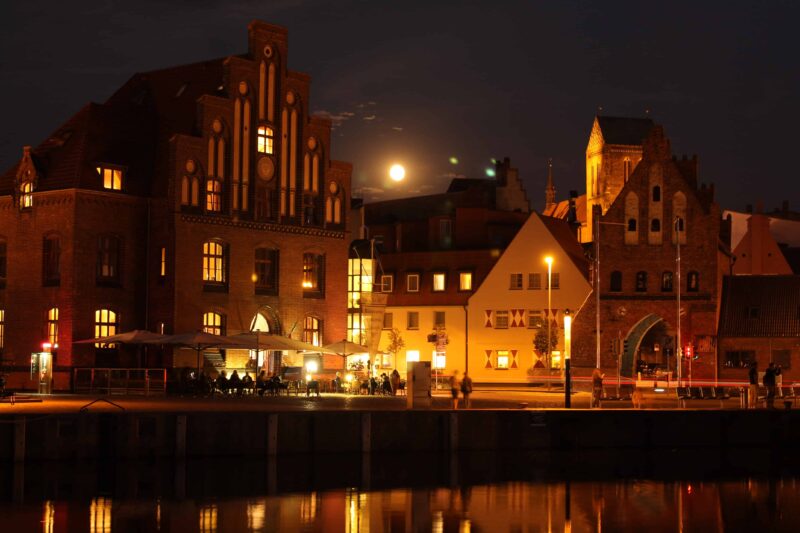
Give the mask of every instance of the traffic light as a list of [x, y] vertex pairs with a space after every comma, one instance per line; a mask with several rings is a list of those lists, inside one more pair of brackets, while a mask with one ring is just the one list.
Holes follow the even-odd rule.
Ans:
[[686, 358], [690, 359], [693, 357], [694, 353], [693, 345], [690, 343], [685, 346], [685, 350], [684, 353]]

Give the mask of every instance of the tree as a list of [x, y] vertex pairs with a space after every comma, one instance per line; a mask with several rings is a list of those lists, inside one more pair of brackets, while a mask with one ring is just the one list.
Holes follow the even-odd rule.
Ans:
[[534, 347], [537, 353], [547, 358], [550, 352], [558, 346], [559, 334], [559, 329], [555, 321], [550, 328], [550, 350], [548, 350], [547, 344], [548, 332], [547, 327], [542, 327], [536, 330], [534, 341]]
[[400, 351], [405, 347], [405, 342], [402, 338], [400, 332], [398, 328], [393, 328], [388, 332], [390, 344], [387, 347], [387, 351], [392, 354], [393, 358], [396, 362], [396, 354]]

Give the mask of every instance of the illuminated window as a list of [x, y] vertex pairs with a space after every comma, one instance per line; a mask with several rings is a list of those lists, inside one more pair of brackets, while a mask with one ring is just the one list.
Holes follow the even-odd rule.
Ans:
[[256, 294], [277, 294], [278, 288], [278, 278], [279, 250], [262, 247], [255, 250], [255, 290]]
[[47, 319], [46, 326], [47, 324], [46, 336], [47, 340], [51, 345], [55, 346], [58, 342], [58, 328], [59, 312], [58, 308], [50, 308], [47, 313]]
[[20, 186], [20, 190], [19, 205], [20, 209], [24, 209], [31, 208], [33, 204], [33, 183], [29, 181], [25, 181]]
[[310, 316], [306, 316], [304, 320], [303, 341], [316, 346], [322, 346], [322, 321], [316, 317]]
[[111, 498], [99, 497], [91, 500], [90, 509], [90, 520], [89, 529], [90, 533], [111, 533], [112, 529], [112, 502]]
[[6, 283], [7, 273], [7, 244], [4, 240], [0, 240], [0, 288], [4, 287]]
[[100, 236], [98, 240], [97, 261], [97, 270], [96, 275], [98, 283], [118, 282], [120, 277], [120, 264], [121, 246], [119, 237], [105, 235], [107, 236]]
[[324, 292], [324, 255], [311, 253], [305, 253], [303, 256], [303, 278], [302, 285], [305, 297], [321, 297]]
[[408, 311], [407, 314], [407, 324], [406, 329], [413, 330], [419, 329], [419, 313], [415, 311]]
[[434, 273], [433, 276], [432, 290], [435, 292], [441, 292], [445, 291], [446, 285], [446, 273]]
[[199, 511], [199, 533], [217, 533], [218, 529], [218, 512], [217, 505], [213, 504], [202, 506]]
[[509, 286], [510, 290], [521, 290], [523, 286], [523, 277], [522, 273], [510, 273], [510, 284]]
[[528, 310], [528, 328], [535, 329], [541, 328], [544, 324], [542, 311], [532, 310]]
[[509, 312], [506, 310], [498, 310], [495, 314], [495, 323], [494, 325], [495, 329], [507, 329], [509, 321]]
[[2, 350], [4, 346], [4, 339], [5, 315], [5, 311], [4, 309], [0, 309], [0, 350]]
[[214, 179], [208, 179], [206, 183], [206, 211], [213, 212], [220, 212], [222, 209], [222, 185], [221, 181]]
[[497, 350], [497, 356], [496, 369], [509, 369], [509, 352], [505, 350]]
[[56, 236], [49, 236], [44, 238], [43, 243], [43, 286], [56, 286], [60, 285], [60, 239]]
[[[99, 338], [116, 335], [118, 331], [118, 316], [116, 312], [108, 309], [100, 309], [95, 311], [95, 325], [94, 338]], [[94, 347], [101, 348], [114, 348], [115, 344], [96, 343]]]
[[166, 276], [166, 248], [162, 246], [160, 256], [160, 269], [159, 274], [162, 278]]
[[622, 292], [622, 271], [612, 271], [610, 279], [610, 291], [615, 292]]
[[208, 241], [203, 244], [203, 262], [202, 266], [204, 283], [209, 284], [224, 284], [226, 280], [226, 265], [225, 248], [221, 243], [214, 241]]
[[224, 335], [225, 327], [225, 323], [223, 315], [213, 312], [208, 312], [203, 314], [203, 332], [215, 335]]
[[459, 272], [459, 291], [472, 291], [472, 272]]
[[96, 168], [98, 173], [101, 176], [103, 188], [109, 190], [121, 190], [123, 178], [122, 170], [100, 166]]
[[419, 292], [419, 274], [407, 274], [406, 279], [407, 292]]
[[406, 350], [406, 361], [409, 362], [418, 362], [420, 359], [420, 354], [419, 350]]
[[529, 273], [528, 278], [528, 290], [541, 290], [542, 286], [541, 279], [541, 273]]
[[433, 328], [444, 328], [446, 325], [445, 321], [446, 317], [446, 311], [433, 311]]
[[383, 318], [383, 324], [382, 328], [384, 329], [388, 329], [389, 330], [393, 328], [393, 313], [389, 312], [385, 312]]
[[393, 291], [394, 274], [390, 274], [386, 275], [381, 275], [381, 292], [389, 293]]
[[259, 126], [257, 132], [257, 151], [260, 153], [269, 154], [273, 154], [273, 132], [272, 128], [264, 126]]
[[673, 289], [673, 273], [669, 271], [662, 272], [661, 289], [662, 292], [671, 292]]

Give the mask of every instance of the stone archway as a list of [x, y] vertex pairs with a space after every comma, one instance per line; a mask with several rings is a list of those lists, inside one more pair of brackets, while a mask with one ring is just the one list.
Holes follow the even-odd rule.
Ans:
[[649, 314], [640, 320], [628, 331], [623, 344], [623, 349], [622, 358], [620, 364], [620, 375], [631, 378], [633, 375], [636, 359], [636, 355], [645, 336], [651, 328], [664, 321], [663, 317], [653, 314]]
[[267, 332], [276, 335], [283, 335], [281, 320], [275, 309], [270, 306], [262, 306], [253, 317], [251, 321], [249, 331], [256, 331]]

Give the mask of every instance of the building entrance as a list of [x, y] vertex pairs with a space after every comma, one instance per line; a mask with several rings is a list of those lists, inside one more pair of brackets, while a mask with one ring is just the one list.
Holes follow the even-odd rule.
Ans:
[[620, 372], [622, 376], [632, 378], [636, 376], [636, 372], [641, 371], [649, 377], [657, 373], [673, 370], [675, 365], [674, 358], [673, 338], [674, 332], [663, 318], [653, 313], [644, 317], [632, 327], [624, 338], [623, 347], [620, 364]]

